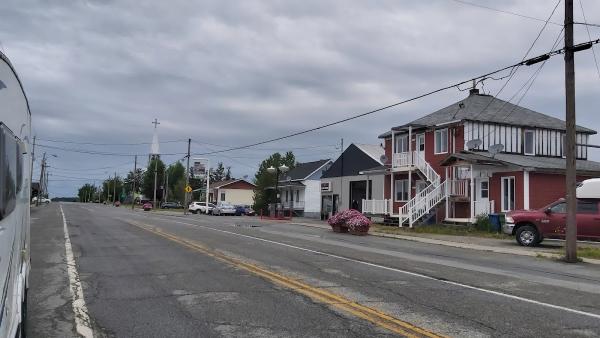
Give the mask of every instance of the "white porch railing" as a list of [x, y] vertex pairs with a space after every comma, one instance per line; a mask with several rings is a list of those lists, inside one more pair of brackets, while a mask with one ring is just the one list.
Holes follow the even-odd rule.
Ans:
[[393, 157], [392, 164], [394, 168], [414, 166], [420, 170], [425, 176], [429, 182], [439, 182], [440, 178], [439, 174], [433, 169], [425, 159], [422, 153], [417, 151], [410, 152], [394, 153], [392, 157]]
[[403, 152], [401, 153], [394, 153], [392, 156], [392, 165], [394, 168], [411, 166], [413, 164], [412, 153], [407, 152]]
[[448, 180], [436, 185], [432, 184], [418, 194], [403, 206], [399, 208], [400, 217], [399, 220], [399, 224], [401, 227], [403, 223], [408, 220], [409, 227], [412, 227], [415, 222], [427, 213], [446, 197], [448, 192], [447, 189]]
[[465, 197], [469, 196], [469, 180], [464, 179], [460, 179], [458, 180], [448, 180], [449, 182], [448, 184], [449, 194], [453, 196], [465, 196]]
[[422, 153], [415, 151], [414, 150], [413, 155], [414, 165], [424, 174], [428, 181], [435, 185], [439, 184], [440, 180], [440, 176], [431, 166], [425, 159]]
[[362, 212], [370, 214], [378, 214], [385, 215], [390, 214], [392, 209], [391, 205], [393, 201], [389, 199], [379, 200], [370, 200], [362, 199]]

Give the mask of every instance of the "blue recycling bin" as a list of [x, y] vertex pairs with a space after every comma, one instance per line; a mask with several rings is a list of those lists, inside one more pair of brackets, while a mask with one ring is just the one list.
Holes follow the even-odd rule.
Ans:
[[489, 220], [492, 225], [492, 229], [490, 230], [497, 232], [501, 232], [501, 214], [494, 213], [490, 213], [489, 216]]

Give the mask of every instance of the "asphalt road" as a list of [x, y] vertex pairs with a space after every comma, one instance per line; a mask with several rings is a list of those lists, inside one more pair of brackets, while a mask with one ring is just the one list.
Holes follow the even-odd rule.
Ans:
[[[360, 237], [302, 226], [261, 221], [251, 217], [217, 217], [202, 215], [172, 216], [97, 205], [63, 203], [63, 208], [85, 301], [85, 310], [95, 337], [211, 337], [226, 336], [249, 337], [352, 337], [400, 335], [493, 336], [528, 337], [600, 336], [600, 267], [588, 264], [571, 265], [540, 258], [506, 255], [370, 236]], [[62, 218], [58, 203], [34, 210], [32, 229], [32, 268], [30, 286], [28, 331], [34, 336], [76, 336], [75, 318], [69, 279], [64, 262], [65, 248]]]

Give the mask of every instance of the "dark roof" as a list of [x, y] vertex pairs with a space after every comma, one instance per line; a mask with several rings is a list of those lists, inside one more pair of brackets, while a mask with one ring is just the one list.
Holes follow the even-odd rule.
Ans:
[[312, 161], [314, 162], [297, 163], [295, 167], [281, 177], [280, 178], [280, 182], [283, 181], [294, 180], [302, 180], [306, 179], [317, 170], [323, 166], [331, 160], [328, 159], [322, 159], [324, 160]]
[[243, 179], [230, 179], [232, 180], [227, 180], [216, 182], [210, 182], [210, 186], [209, 189], [214, 189], [229, 185], [236, 182], [242, 181], [254, 186], [256, 186], [254, 184]]
[[[454, 159], [461, 159], [468, 162], [472, 162], [502, 165], [511, 165], [520, 167], [526, 169], [531, 169], [540, 171], [561, 172], [565, 170], [566, 166], [566, 159], [559, 157], [528, 156], [515, 154], [499, 153], [494, 156], [488, 152], [471, 152], [463, 151], [463, 152], [452, 154], [441, 163], [448, 165]], [[585, 160], [576, 160], [577, 173], [600, 174], [600, 162]]]
[[[415, 120], [407, 124], [392, 129], [401, 129], [411, 125], [417, 127], [421, 126], [430, 127], [454, 121], [471, 121], [486, 122], [504, 124], [534, 128], [540, 128], [566, 131], [565, 121], [551, 116], [534, 111], [488, 95], [473, 93], [464, 99], [451, 105]], [[596, 134], [596, 131], [582, 126], [577, 126], [577, 131], [590, 134]], [[382, 138], [388, 137], [392, 134], [388, 131], [378, 137]]]
[[373, 155], [373, 151], [365, 151], [366, 147], [363, 145], [352, 144], [346, 148], [342, 154], [323, 175], [322, 178], [327, 178], [345, 176], [354, 176], [359, 175], [361, 171], [382, 165], [382, 163], [375, 159]]

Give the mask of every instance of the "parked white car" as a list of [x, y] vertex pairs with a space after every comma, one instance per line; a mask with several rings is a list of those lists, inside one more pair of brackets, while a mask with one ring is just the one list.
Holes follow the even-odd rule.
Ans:
[[[49, 204], [51, 201], [50, 199], [46, 198], [41, 198], [40, 200], [40, 204], [41, 203]], [[37, 196], [32, 199], [32, 203], [36, 203], [37, 201]]]
[[212, 210], [212, 215], [219, 215], [217, 216], [226, 215], [234, 215], [236, 214], [236, 210], [235, 206], [227, 202], [219, 202], [216, 207]]
[[189, 205], [188, 210], [191, 212], [195, 214], [195, 213], [199, 213], [210, 214], [215, 207], [215, 205], [211, 203], [208, 203], [208, 207], [207, 209], [206, 202], [193, 202]]

